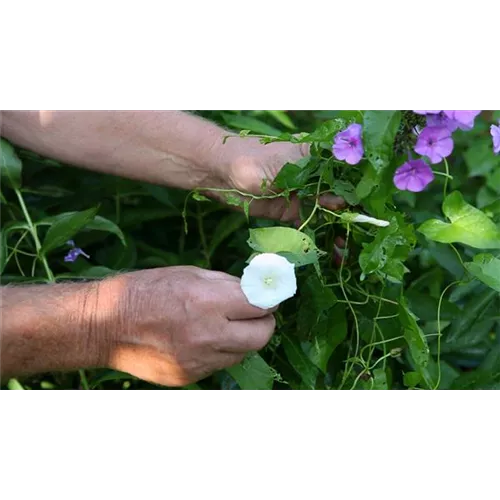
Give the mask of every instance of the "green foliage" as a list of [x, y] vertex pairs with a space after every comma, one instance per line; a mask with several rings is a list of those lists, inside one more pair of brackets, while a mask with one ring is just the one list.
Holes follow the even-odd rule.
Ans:
[[[407, 159], [406, 152], [416, 140], [411, 129], [421, 122], [409, 111], [216, 111], [199, 113], [245, 137], [256, 136], [265, 144], [287, 141], [310, 146], [309, 156], [285, 165], [263, 194], [227, 190], [217, 193], [227, 206], [213, 200], [204, 188], [190, 193], [71, 168], [0, 141], [1, 199], [0, 268], [3, 284], [104, 278], [118, 272], [164, 266], [193, 265], [240, 276], [246, 264], [256, 253], [271, 252], [281, 254], [295, 264], [298, 286], [297, 295], [279, 306], [276, 333], [262, 352], [249, 354], [242, 363], [210, 376], [186, 389], [255, 390], [345, 390], [500, 389], [500, 156], [493, 155], [488, 130], [488, 118], [480, 117], [476, 129], [458, 135], [453, 155], [448, 158], [449, 178], [441, 165], [433, 165], [437, 178], [423, 193], [398, 193], [391, 180], [395, 170]], [[84, 372], [43, 374], [4, 382], [7, 389], [162, 389], [124, 373], [108, 370], [92, 370]], [[364, 160], [352, 167], [333, 158], [330, 150], [336, 134], [355, 121], [363, 126]], [[252, 204], [262, 199], [289, 202], [293, 196], [301, 201], [300, 226], [251, 216]], [[344, 197], [349, 208], [332, 213], [317, 201], [325, 193]], [[91, 257], [71, 263], [63, 262], [70, 238]], [[354, 214], [363, 214], [390, 222], [386, 228], [354, 222]], [[346, 249], [339, 248], [339, 239], [344, 240]]]

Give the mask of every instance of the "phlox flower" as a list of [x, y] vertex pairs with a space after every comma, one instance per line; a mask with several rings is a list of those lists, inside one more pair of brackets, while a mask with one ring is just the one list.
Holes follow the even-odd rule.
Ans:
[[241, 288], [249, 303], [254, 306], [263, 309], [269, 309], [294, 296], [297, 290], [297, 285], [295, 273], [295, 266], [284, 257], [271, 253], [263, 253], [254, 257], [249, 264], [244, 270], [241, 280]]
[[351, 165], [359, 163], [363, 156], [364, 150], [362, 140], [362, 125], [354, 123], [350, 125], [347, 129], [338, 133], [335, 137], [332, 151], [336, 159], [344, 161]]
[[490, 130], [493, 142], [493, 150], [495, 154], [500, 154], [500, 126], [496, 125], [491, 125]]
[[72, 247], [64, 258], [65, 263], [66, 262], [75, 262], [80, 254], [87, 258], [91, 257], [85, 253], [81, 248], [75, 246], [75, 244], [73, 240], [68, 240], [67, 244]]
[[399, 190], [415, 192], [422, 192], [434, 179], [434, 174], [429, 166], [425, 161], [420, 159], [416, 160], [410, 160], [397, 169], [394, 176], [394, 184]]
[[459, 124], [455, 120], [450, 118], [442, 111], [438, 112], [440, 113], [434, 114], [428, 114], [426, 117], [427, 126], [432, 127], [439, 127], [448, 129], [450, 132], [454, 132], [458, 128]]
[[442, 112], [450, 119], [453, 120], [457, 123], [458, 127], [464, 130], [471, 130], [474, 126], [475, 119], [482, 111], [472, 111], [458, 110], [452, 111], [446, 110]]
[[433, 164], [438, 163], [444, 158], [448, 156], [452, 153], [454, 145], [450, 130], [440, 127], [425, 127], [419, 135], [416, 143], [415, 150], [418, 154], [428, 157]]

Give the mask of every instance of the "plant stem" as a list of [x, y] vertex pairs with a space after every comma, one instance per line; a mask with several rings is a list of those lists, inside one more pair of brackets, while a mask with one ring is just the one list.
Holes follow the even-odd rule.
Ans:
[[38, 258], [42, 262], [49, 281], [51, 282], [55, 282], [54, 276], [49, 266], [45, 255], [41, 254], [41, 244], [37, 234], [37, 231], [30, 216], [21, 193], [18, 189], [14, 189], [19, 202], [22, 211], [30, 230], [30, 232], [33, 238]]

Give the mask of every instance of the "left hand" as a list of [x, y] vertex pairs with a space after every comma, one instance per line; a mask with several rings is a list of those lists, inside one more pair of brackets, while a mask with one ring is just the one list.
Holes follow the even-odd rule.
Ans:
[[[249, 138], [231, 137], [221, 148], [223, 170], [220, 174], [229, 189], [237, 189], [243, 192], [258, 195], [262, 194], [261, 187], [264, 179], [270, 186], [281, 169], [288, 162], [295, 162], [309, 154], [308, 144], [294, 144], [286, 142], [279, 142], [263, 145], [258, 138], [247, 137]], [[292, 195], [289, 202], [284, 198], [253, 200], [250, 206], [250, 214], [257, 217], [264, 217], [285, 222], [298, 221], [300, 201], [296, 196]], [[340, 197], [327, 194], [320, 198], [321, 205], [332, 211], [339, 210], [345, 206], [344, 200]], [[221, 193], [211, 193], [211, 195], [221, 201], [225, 199]]]

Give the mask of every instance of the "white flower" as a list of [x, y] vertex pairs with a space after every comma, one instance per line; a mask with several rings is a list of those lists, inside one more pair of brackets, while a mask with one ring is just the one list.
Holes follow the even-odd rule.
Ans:
[[297, 286], [294, 265], [285, 258], [276, 254], [270, 253], [264, 253], [255, 256], [244, 270], [241, 280], [241, 287], [247, 299], [251, 305], [264, 309], [270, 309], [296, 294]]
[[390, 222], [383, 220], [381, 220], [367, 216], [359, 214], [352, 219], [352, 222], [365, 223], [366, 223], [381, 227], [386, 227], [390, 225]]

